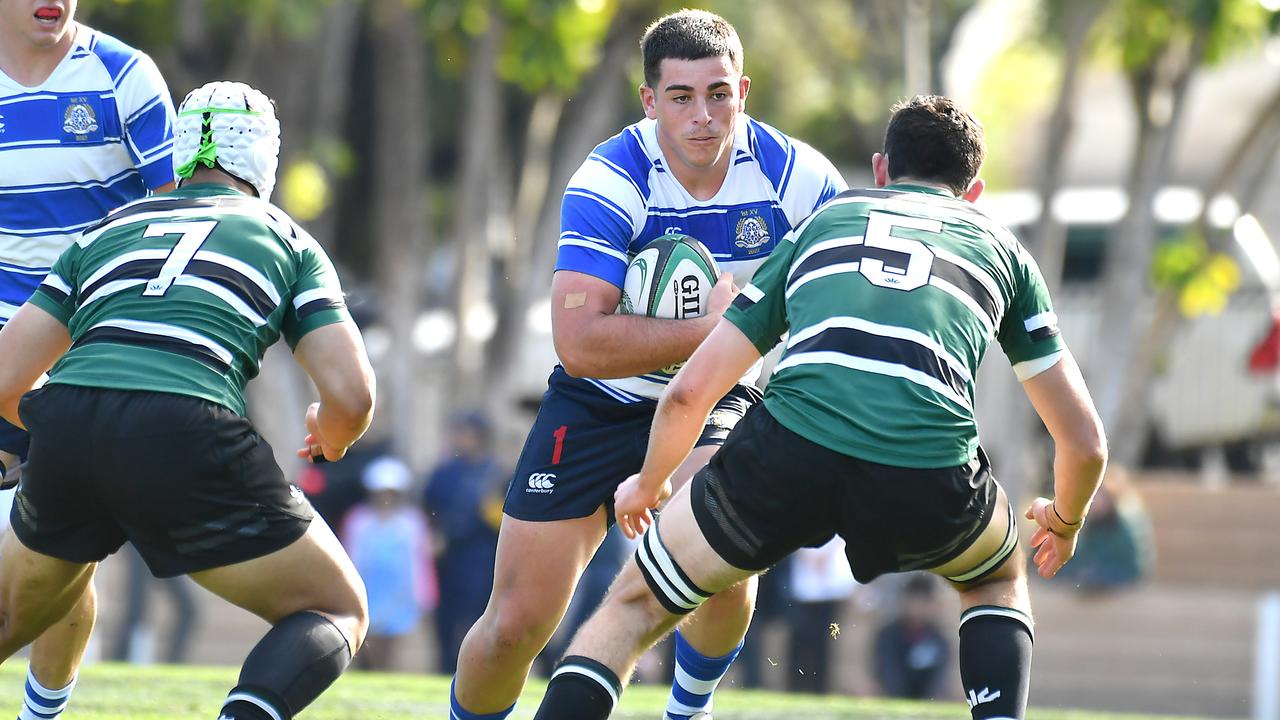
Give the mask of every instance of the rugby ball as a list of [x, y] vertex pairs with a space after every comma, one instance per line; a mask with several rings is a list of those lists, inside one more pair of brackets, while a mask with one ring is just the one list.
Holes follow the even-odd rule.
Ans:
[[631, 260], [627, 268], [619, 312], [662, 318], [681, 319], [699, 317], [705, 313], [711, 292], [720, 274], [718, 267], [707, 248], [695, 238], [681, 234], [668, 234], [655, 239], [644, 246]]

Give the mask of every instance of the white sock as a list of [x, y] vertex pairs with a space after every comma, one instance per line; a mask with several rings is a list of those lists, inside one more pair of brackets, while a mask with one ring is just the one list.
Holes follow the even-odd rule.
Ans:
[[44, 687], [39, 683], [29, 668], [25, 689], [23, 707], [17, 720], [51, 720], [58, 717], [66, 707], [70, 696], [76, 684], [75, 679], [61, 689], [51, 690]]

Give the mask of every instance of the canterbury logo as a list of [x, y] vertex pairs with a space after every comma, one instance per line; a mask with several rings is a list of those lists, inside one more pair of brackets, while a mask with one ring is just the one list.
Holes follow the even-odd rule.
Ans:
[[534, 493], [550, 493], [554, 490], [554, 486], [557, 476], [553, 473], [534, 473], [529, 476], [527, 492]]
[[991, 692], [989, 688], [984, 687], [980, 693], [970, 689], [968, 692], [967, 703], [970, 709], [974, 708], [978, 705], [994, 701], [1002, 696], [1000, 691]]

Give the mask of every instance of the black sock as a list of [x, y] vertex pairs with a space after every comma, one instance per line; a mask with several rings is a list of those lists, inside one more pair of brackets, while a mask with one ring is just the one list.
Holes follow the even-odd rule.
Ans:
[[289, 720], [309, 704], [337, 679], [350, 663], [352, 655], [345, 636], [328, 618], [313, 612], [299, 612], [282, 619], [262, 639], [251, 652], [244, 663], [237, 687], [229, 694], [219, 720]]
[[965, 693], [974, 720], [985, 720], [989, 718], [1013, 718], [1019, 720], [1025, 717], [1028, 697], [1033, 641], [1030, 617], [1014, 609], [995, 606], [976, 606], [962, 615], [959, 633], [959, 666]]
[[606, 720], [616, 704], [622, 690], [622, 685], [615, 673], [603, 664], [582, 656], [569, 656], [563, 659], [553, 673], [545, 695], [535, 716], [535, 720]]

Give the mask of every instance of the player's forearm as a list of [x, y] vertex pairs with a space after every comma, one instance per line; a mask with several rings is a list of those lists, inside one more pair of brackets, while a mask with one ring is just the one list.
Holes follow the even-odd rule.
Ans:
[[557, 343], [557, 351], [562, 364], [570, 375], [600, 379], [629, 377], [648, 373], [685, 361], [712, 330], [718, 318], [710, 316], [684, 320], [664, 319], [622, 314], [610, 314], [600, 316], [582, 327], [570, 342]]
[[647, 487], [655, 487], [671, 477], [689, 455], [702, 431], [715, 400], [705, 401], [681, 390], [678, 384], [674, 384], [663, 396], [656, 411], [645, 461], [641, 473], [641, 480]]
[[1076, 524], [1086, 516], [1093, 497], [1102, 480], [1107, 460], [1106, 448], [1100, 445], [1096, 450], [1080, 451], [1073, 448], [1059, 447], [1055, 454], [1054, 470], [1055, 474], [1054, 506], [1061, 520], [1069, 524]]

